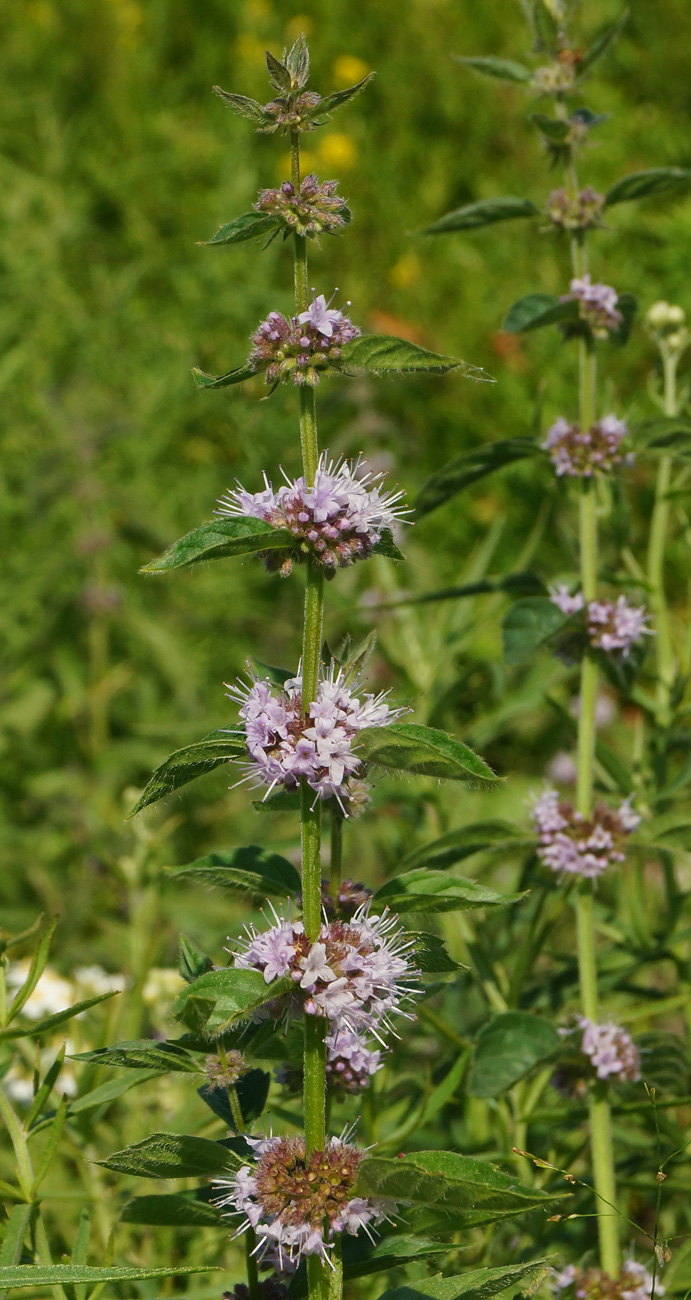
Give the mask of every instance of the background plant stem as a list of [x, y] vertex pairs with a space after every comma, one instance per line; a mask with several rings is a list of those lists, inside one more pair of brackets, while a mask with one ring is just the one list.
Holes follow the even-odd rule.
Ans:
[[[671, 482], [672, 456], [663, 456], [659, 462], [650, 531], [647, 564], [650, 606], [654, 616], [656, 634], [655, 647], [657, 666], [657, 680], [656, 697], [659, 722], [664, 727], [669, 726], [671, 693], [674, 679], [674, 657], [669, 624], [669, 616], [664, 587], [664, 559], [669, 516], [669, 504], [668, 495]], [[679, 355], [666, 352], [663, 356], [664, 382], [664, 414], [673, 418], [677, 413], [676, 373]]]

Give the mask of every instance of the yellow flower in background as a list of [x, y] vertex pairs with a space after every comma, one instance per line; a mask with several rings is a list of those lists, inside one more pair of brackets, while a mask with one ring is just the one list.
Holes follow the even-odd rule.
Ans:
[[111, 6], [115, 14], [118, 25], [118, 39], [125, 48], [133, 48], [139, 44], [142, 35], [143, 13], [139, 5], [132, 0], [110, 0]]
[[263, 64], [265, 57], [265, 46], [257, 37], [244, 33], [238, 36], [235, 45], [235, 50], [238, 58], [243, 62], [249, 65]]
[[323, 168], [344, 170], [353, 166], [357, 156], [356, 146], [351, 137], [343, 133], [333, 133], [320, 138], [317, 148], [319, 162]]
[[312, 20], [308, 15], [302, 14], [298, 14], [291, 19], [286, 28], [288, 42], [292, 44], [301, 34], [309, 36], [313, 28], [313, 24]]
[[362, 80], [368, 73], [370, 69], [364, 61], [356, 56], [342, 55], [335, 60], [333, 67], [333, 78], [338, 89], [346, 88]]
[[421, 272], [421, 266], [420, 261], [416, 253], [408, 251], [390, 268], [388, 275], [389, 282], [394, 288], [402, 289], [408, 288], [419, 280]]
[[247, 16], [251, 20], [260, 20], [265, 18], [270, 12], [270, 6], [267, 0], [246, 0], [245, 9]]

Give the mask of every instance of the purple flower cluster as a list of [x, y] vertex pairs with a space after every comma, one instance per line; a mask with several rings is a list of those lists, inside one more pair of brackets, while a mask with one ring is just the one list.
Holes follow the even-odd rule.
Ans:
[[622, 455], [619, 449], [622, 441], [628, 434], [627, 425], [611, 414], [594, 423], [588, 431], [582, 431], [578, 423], [566, 421], [562, 416], [551, 426], [541, 447], [549, 453], [558, 476], [582, 477], [589, 478], [596, 474], [610, 473], [618, 464], [632, 465], [633, 453]]
[[590, 601], [586, 608], [582, 592], [571, 594], [563, 584], [551, 590], [550, 600], [567, 616], [586, 609], [587, 630], [591, 645], [608, 653], [621, 652], [621, 659], [627, 659], [633, 645], [641, 641], [644, 635], [653, 635], [654, 631], [645, 625], [648, 617], [645, 606], [634, 606], [629, 604], [624, 596], [620, 595], [615, 603], [606, 601]]
[[546, 205], [546, 213], [554, 225], [565, 231], [583, 231], [602, 224], [602, 212], [604, 196], [588, 186], [573, 197], [565, 188], [557, 188], [549, 194]]
[[348, 684], [345, 673], [333, 665], [319, 683], [316, 701], [310, 704], [307, 718], [302, 715], [302, 676], [286, 680], [281, 690], [274, 690], [269, 679], [240, 682], [228, 688], [229, 697], [240, 703], [239, 715], [244, 721], [244, 735], [250, 758], [244, 779], [269, 786], [265, 799], [277, 785], [296, 790], [303, 777], [319, 799], [335, 798], [347, 817], [346, 805], [355, 794], [357, 803], [362, 795], [358, 785], [354, 790], [351, 779], [362, 763], [353, 747], [359, 732], [366, 728], [388, 725], [408, 710], [390, 708], [385, 693], [356, 695], [354, 682]]
[[362, 1228], [366, 1231], [387, 1219], [394, 1206], [392, 1202], [353, 1195], [358, 1167], [364, 1153], [346, 1140], [349, 1134], [345, 1131], [342, 1137], [330, 1137], [322, 1150], [313, 1150], [307, 1155], [304, 1137], [246, 1138], [257, 1156], [256, 1163], [242, 1166], [232, 1180], [213, 1180], [216, 1187], [230, 1189], [216, 1204], [230, 1207], [230, 1213], [243, 1215], [243, 1220], [235, 1235], [239, 1235], [252, 1228], [258, 1240], [253, 1253], [262, 1257], [268, 1252], [278, 1259], [279, 1269], [289, 1271], [305, 1256], [315, 1255], [329, 1265], [335, 1233], [354, 1235]]
[[589, 1058], [600, 1080], [616, 1076], [621, 1080], [636, 1081], [640, 1078], [640, 1062], [638, 1052], [629, 1034], [613, 1022], [597, 1023], [583, 1016], [578, 1018], [579, 1027], [583, 1030], [581, 1049]]
[[370, 1047], [365, 1036], [344, 1026], [327, 1035], [325, 1040], [327, 1049], [326, 1070], [327, 1083], [335, 1090], [351, 1094], [358, 1093], [364, 1089], [373, 1075], [383, 1067], [382, 1054], [381, 1049]]
[[278, 312], [271, 312], [252, 335], [253, 346], [248, 364], [256, 370], [265, 369], [266, 384], [273, 385], [291, 380], [294, 384], [314, 387], [319, 383], [320, 373], [339, 358], [344, 345], [359, 335], [361, 331], [341, 311], [330, 307], [323, 295], [318, 295], [304, 312], [288, 319]]
[[342, 215], [347, 203], [336, 193], [338, 181], [331, 180], [320, 183], [312, 172], [303, 179], [298, 190], [288, 180], [277, 189], [266, 189], [261, 192], [255, 207], [259, 212], [277, 216], [288, 230], [293, 230], [300, 236], [315, 236], [323, 232], [332, 233], [346, 226], [346, 218]]
[[626, 836], [637, 828], [641, 819], [633, 810], [628, 800], [624, 801], [616, 811], [601, 805], [596, 806], [590, 819], [575, 811], [570, 803], [560, 800], [556, 791], [547, 788], [533, 803], [532, 815], [539, 837], [539, 856], [553, 871], [595, 879], [610, 865], [624, 861], [623, 847]]
[[628, 1259], [623, 1263], [619, 1277], [613, 1277], [597, 1268], [584, 1269], [570, 1264], [554, 1275], [552, 1281], [553, 1288], [561, 1300], [604, 1300], [650, 1300], [654, 1290], [656, 1297], [665, 1295], [665, 1289], [656, 1277], [654, 1284], [652, 1275], [644, 1266], [633, 1259]]
[[570, 283], [570, 294], [565, 296], [579, 301], [581, 319], [588, 325], [594, 337], [600, 339], [605, 338], [619, 327], [623, 319], [621, 314], [617, 309], [618, 296], [615, 289], [601, 282], [591, 283], [591, 275], [587, 274], [580, 278], [573, 278]]
[[[279, 994], [266, 1013], [276, 1019], [304, 1014], [322, 1017], [329, 1021], [336, 1046], [338, 1032], [344, 1028], [353, 1034], [369, 1030], [381, 1042], [381, 1030], [390, 1030], [390, 1015], [403, 1013], [401, 1003], [413, 995], [418, 972], [411, 957], [414, 942], [399, 928], [397, 918], [387, 913], [370, 916], [367, 903], [349, 922], [339, 920], [323, 923], [318, 939], [312, 942], [307, 938], [302, 921], [291, 921], [275, 915], [275, 924], [263, 932], [246, 925], [246, 937], [239, 941], [240, 950], [234, 958], [235, 968], [259, 970], [268, 984], [287, 976], [293, 986], [288, 992]], [[350, 1049], [355, 1049], [355, 1043], [349, 1038]]]
[[[240, 484], [220, 498], [218, 514], [226, 516], [248, 516], [264, 520], [273, 527], [288, 530], [293, 536], [300, 552], [311, 554], [329, 571], [333, 572], [358, 560], [368, 558], [386, 530], [392, 528], [408, 512], [398, 505], [403, 496], [402, 491], [382, 491], [383, 474], [366, 471], [366, 462], [332, 461], [324, 451], [320, 457], [313, 485], [308, 486], [303, 476], [286, 482], [275, 491], [266, 477], [264, 491], [250, 494]], [[292, 555], [278, 560], [283, 574], [290, 573]], [[266, 552], [267, 562], [270, 566], [277, 564], [273, 552]]]

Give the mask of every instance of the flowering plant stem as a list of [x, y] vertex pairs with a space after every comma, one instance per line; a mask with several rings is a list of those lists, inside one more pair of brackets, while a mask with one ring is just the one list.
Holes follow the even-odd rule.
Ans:
[[[318, 938], [321, 925], [321, 806], [303, 777], [301, 788], [301, 851], [303, 914], [306, 934], [312, 942]], [[306, 1016], [304, 1047], [304, 1092], [303, 1097], [306, 1153], [323, 1148], [325, 1141], [326, 1054], [324, 1022], [316, 1016]], [[317, 695], [322, 638], [324, 595], [323, 570], [311, 559], [307, 563], [302, 652], [302, 710], [305, 717]], [[299, 388], [299, 423], [304, 479], [308, 486], [314, 483], [319, 453], [314, 390], [306, 384]], [[294, 234], [294, 278], [296, 315], [306, 310], [308, 303], [308, 270], [306, 237]], [[318, 1257], [312, 1255], [307, 1261], [309, 1295], [314, 1300], [326, 1300], [329, 1290], [327, 1271]], [[291, 132], [291, 181], [297, 192], [300, 186], [300, 138], [298, 129]]]
[[[669, 615], [664, 588], [664, 558], [669, 516], [669, 491], [671, 482], [672, 456], [663, 456], [659, 462], [649, 540], [647, 563], [647, 574], [650, 604], [655, 617], [656, 638], [655, 643], [657, 666], [657, 706], [660, 725], [667, 727], [670, 722], [670, 701], [674, 675], [674, 657], [670, 634]], [[664, 391], [664, 414], [671, 418], [678, 414], [678, 405], [676, 379], [679, 354], [663, 352]]]

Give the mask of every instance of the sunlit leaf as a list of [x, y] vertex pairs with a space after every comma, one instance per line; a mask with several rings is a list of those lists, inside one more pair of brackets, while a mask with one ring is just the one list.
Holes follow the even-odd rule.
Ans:
[[359, 337], [346, 344], [342, 349], [338, 361], [333, 363], [335, 368], [349, 375], [368, 373], [382, 374], [395, 373], [421, 373], [444, 374], [450, 371], [458, 371], [463, 377], [494, 382], [486, 372], [456, 358], [435, 353], [407, 340], [393, 336], [372, 334]]
[[364, 728], [357, 736], [357, 752], [368, 764], [407, 773], [465, 782], [478, 787], [494, 787], [500, 780], [478, 755], [461, 742], [440, 730], [413, 723], [395, 723], [388, 726]]
[[204, 242], [205, 246], [226, 246], [243, 242], [269, 234], [283, 225], [280, 218], [275, 215], [257, 212], [247, 212], [220, 227], [212, 239]]
[[691, 187], [691, 168], [664, 167], [645, 170], [625, 176], [615, 183], [605, 195], [604, 207], [610, 207], [616, 204], [649, 197], [676, 196], [687, 193]]
[[445, 871], [431, 871], [423, 867], [387, 881], [374, 895], [374, 903], [387, 905], [395, 912], [442, 912], [511, 904], [522, 898], [524, 894], [501, 895], [491, 888], [470, 880], [451, 876]]
[[466, 57], [454, 55], [458, 62], [481, 73], [498, 79], [521, 83], [529, 82], [532, 78], [531, 69], [515, 61], [494, 57]]
[[243, 738], [233, 731], [217, 730], [200, 741], [174, 752], [155, 770], [139, 799], [128, 817], [132, 817], [150, 805], [193, 780], [212, 771], [217, 767], [247, 753]]
[[242, 1158], [225, 1146], [204, 1138], [168, 1133], [154, 1133], [143, 1140], [97, 1163], [116, 1172], [138, 1177], [167, 1178], [205, 1177], [212, 1175], [233, 1173], [243, 1164]]
[[186, 866], [172, 870], [169, 875], [177, 881], [201, 884], [245, 895], [255, 899], [268, 896], [293, 897], [300, 891], [301, 885], [299, 873], [291, 863], [280, 855], [255, 845], [245, 847], [214, 851], [202, 858]]
[[462, 230], [469, 230], [507, 220], [537, 215], [540, 211], [531, 200], [510, 196], [502, 196], [497, 198], [478, 201], [451, 211], [426, 228], [423, 233], [433, 235]]

